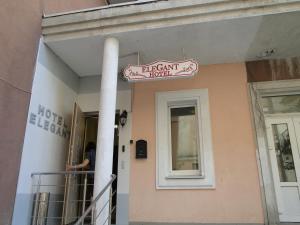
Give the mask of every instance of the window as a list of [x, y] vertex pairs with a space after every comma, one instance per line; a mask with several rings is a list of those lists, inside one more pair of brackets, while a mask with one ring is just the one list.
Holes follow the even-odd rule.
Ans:
[[168, 92], [160, 92], [156, 94], [156, 121], [157, 125], [156, 129], [157, 137], [157, 188], [176, 188], [180, 189], [199, 188], [214, 188], [214, 179], [213, 160], [211, 140], [210, 121], [208, 105], [208, 92], [206, 88], [199, 90], [195, 90]]
[[186, 104], [180, 103], [177, 105], [170, 105], [168, 110], [170, 114], [169, 120], [171, 128], [170, 129], [171, 141], [170, 145], [171, 151], [171, 171], [170, 175], [201, 175], [200, 165], [199, 138], [199, 133], [197, 123], [198, 123], [197, 114], [196, 102], [193, 104]]
[[274, 96], [262, 97], [261, 101], [264, 113], [268, 114], [283, 113], [296, 113], [300, 112], [300, 95], [284, 95], [280, 96]]

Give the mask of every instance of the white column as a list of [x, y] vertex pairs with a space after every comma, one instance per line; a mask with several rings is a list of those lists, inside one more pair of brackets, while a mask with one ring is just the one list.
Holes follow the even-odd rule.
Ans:
[[[112, 173], [114, 132], [115, 117], [116, 103], [117, 89], [118, 67], [119, 47], [119, 43], [117, 39], [113, 38], [107, 38], [105, 41], [104, 48], [102, 70], [101, 86], [100, 93], [99, 116], [98, 128], [97, 145], [97, 149], [95, 170], [94, 191], [94, 197], [96, 197], [106, 184], [109, 180]], [[98, 210], [106, 202], [109, 196], [105, 194], [102, 199], [97, 206]], [[101, 218], [108, 217], [108, 210], [103, 210], [105, 211], [101, 214]], [[103, 219], [97, 219], [97, 225], [103, 225]]]

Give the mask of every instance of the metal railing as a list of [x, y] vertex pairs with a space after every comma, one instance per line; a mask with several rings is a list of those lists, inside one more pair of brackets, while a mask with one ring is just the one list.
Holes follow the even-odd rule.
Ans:
[[[99, 217], [105, 223], [110, 222], [112, 215], [115, 210], [111, 203], [115, 197], [116, 191], [112, 191], [113, 182], [115, 181], [116, 177], [115, 175], [111, 175], [111, 179], [109, 181], [101, 191], [95, 198], [92, 198], [94, 181], [93, 180], [94, 171], [62, 171], [60, 172], [50, 172], [34, 173], [32, 174], [33, 184], [33, 198], [32, 225], [69, 225], [74, 224], [78, 225], [89, 224], [94, 225], [98, 219], [97, 225], [99, 222]], [[101, 198], [102, 198], [103, 205], [98, 204]], [[102, 197], [106, 197], [105, 201]]]
[[33, 180], [32, 188], [33, 192], [33, 200], [32, 225], [55, 225], [62, 224], [60, 225], [71, 224], [77, 221], [83, 213], [89, 204], [90, 204], [93, 190], [93, 179], [94, 171], [62, 171], [60, 172], [48, 172], [34, 173], [31, 175]]
[[[93, 219], [91, 224], [94, 225], [102, 214], [104, 214], [104, 217], [101, 222], [97, 223], [98, 224], [103, 225], [107, 223], [107, 221], [110, 225], [111, 214], [115, 211], [116, 207], [117, 206], [112, 206], [112, 199], [114, 195], [115, 197], [116, 191], [112, 191], [112, 185], [116, 178], [116, 175], [112, 174], [110, 180], [100, 192], [94, 199], [91, 203], [89, 207], [87, 209], [79, 219], [74, 225], [78, 225], [82, 224], [87, 216], [91, 213]], [[102, 198], [107, 191], [109, 195], [109, 196], [108, 200], [104, 200], [103, 204], [102, 204], [98, 209], [97, 204], [101, 198], [101, 196]], [[105, 214], [105, 210], [108, 205], [108, 212], [106, 216]]]

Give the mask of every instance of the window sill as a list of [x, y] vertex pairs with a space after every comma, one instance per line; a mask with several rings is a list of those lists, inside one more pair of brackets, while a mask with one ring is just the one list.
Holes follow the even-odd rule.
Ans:
[[206, 177], [203, 175], [169, 175], [164, 178], [168, 179], [203, 179]]

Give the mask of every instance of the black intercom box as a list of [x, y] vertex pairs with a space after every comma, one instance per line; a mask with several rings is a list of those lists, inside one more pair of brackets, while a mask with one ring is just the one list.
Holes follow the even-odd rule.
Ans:
[[147, 157], [147, 141], [143, 140], [140, 140], [136, 141], [136, 158], [139, 159], [146, 159]]

